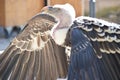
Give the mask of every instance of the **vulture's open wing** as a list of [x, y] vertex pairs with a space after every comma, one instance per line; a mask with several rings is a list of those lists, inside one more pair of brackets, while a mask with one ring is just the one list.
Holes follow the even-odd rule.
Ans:
[[46, 14], [39, 14], [30, 20], [23, 31], [13, 40], [9, 46], [0, 57], [0, 80], [38, 80], [55, 80], [59, 77], [66, 77], [67, 69], [67, 63], [65, 53], [65, 49], [55, 44], [55, 43], [52, 39], [49, 34], [49, 32], [53, 26], [54, 26], [58, 23], [55, 19], [55, 18]]
[[102, 57], [101, 53], [106, 53], [108, 54], [113, 53], [111, 54], [119, 53], [120, 55], [120, 25], [113, 23], [111, 23], [103, 20], [87, 17], [78, 17], [75, 22], [78, 26], [81, 30], [82, 28], [83, 33], [87, 35], [87, 36], [90, 40], [95, 50], [98, 57]]
[[[85, 17], [78, 17], [74, 22], [74, 23], [70, 29], [71, 44], [71, 48], [70, 65], [68, 75], [68, 79], [71, 80], [108, 80], [120, 80], [120, 43], [120, 25], [113, 23], [109, 23], [109, 22], [93, 18]], [[97, 56], [97, 57], [95, 56], [96, 54]]]

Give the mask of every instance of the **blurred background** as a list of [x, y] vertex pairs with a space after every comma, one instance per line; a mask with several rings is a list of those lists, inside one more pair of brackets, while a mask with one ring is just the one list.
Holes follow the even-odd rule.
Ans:
[[40, 12], [41, 8], [47, 5], [61, 4], [68, 3], [72, 4], [74, 7], [76, 11], [76, 17], [83, 15], [88, 16], [96, 17], [102, 19], [113, 22], [120, 24], [120, 0], [0, 0], [0, 53], [2, 53], [1, 51], [5, 49], [9, 44], [14, 37], [19, 34], [19, 33], [24, 27], [24, 26], [31, 17]]
[[[95, 4], [95, 13], [96, 17], [102, 19], [113, 22], [120, 24], [120, 0], [94, 0], [96, 1]], [[85, 14], [83, 15], [89, 15], [89, 6], [90, 8], [89, 3], [90, 0], [85, 0], [84, 3], [84, 12]]]

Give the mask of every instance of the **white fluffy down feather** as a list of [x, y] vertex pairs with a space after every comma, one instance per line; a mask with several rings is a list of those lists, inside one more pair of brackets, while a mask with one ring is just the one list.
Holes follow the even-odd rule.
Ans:
[[67, 34], [68, 30], [68, 28], [63, 28], [65, 29], [60, 29], [56, 31], [56, 33], [54, 37], [55, 42], [59, 45], [62, 45], [63, 44], [65, 40], [67, 35], [64, 34]]

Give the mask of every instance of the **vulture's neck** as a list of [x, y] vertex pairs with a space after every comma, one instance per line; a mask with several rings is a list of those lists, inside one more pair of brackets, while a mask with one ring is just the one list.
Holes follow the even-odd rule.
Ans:
[[64, 45], [66, 37], [67, 37], [67, 33], [69, 29], [70, 28], [62, 28], [64, 29], [60, 29], [56, 30], [55, 35], [54, 33], [55, 38], [56, 39], [54, 39], [57, 44], [60, 45]]

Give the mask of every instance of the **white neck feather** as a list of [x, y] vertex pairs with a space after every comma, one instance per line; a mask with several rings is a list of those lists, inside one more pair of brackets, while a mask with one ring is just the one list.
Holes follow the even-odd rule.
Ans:
[[69, 29], [70, 28], [65, 28], [57, 30], [55, 36], [54, 34], [54, 39], [57, 44], [59, 45], [63, 45], [65, 41], [67, 34], [67, 33]]

